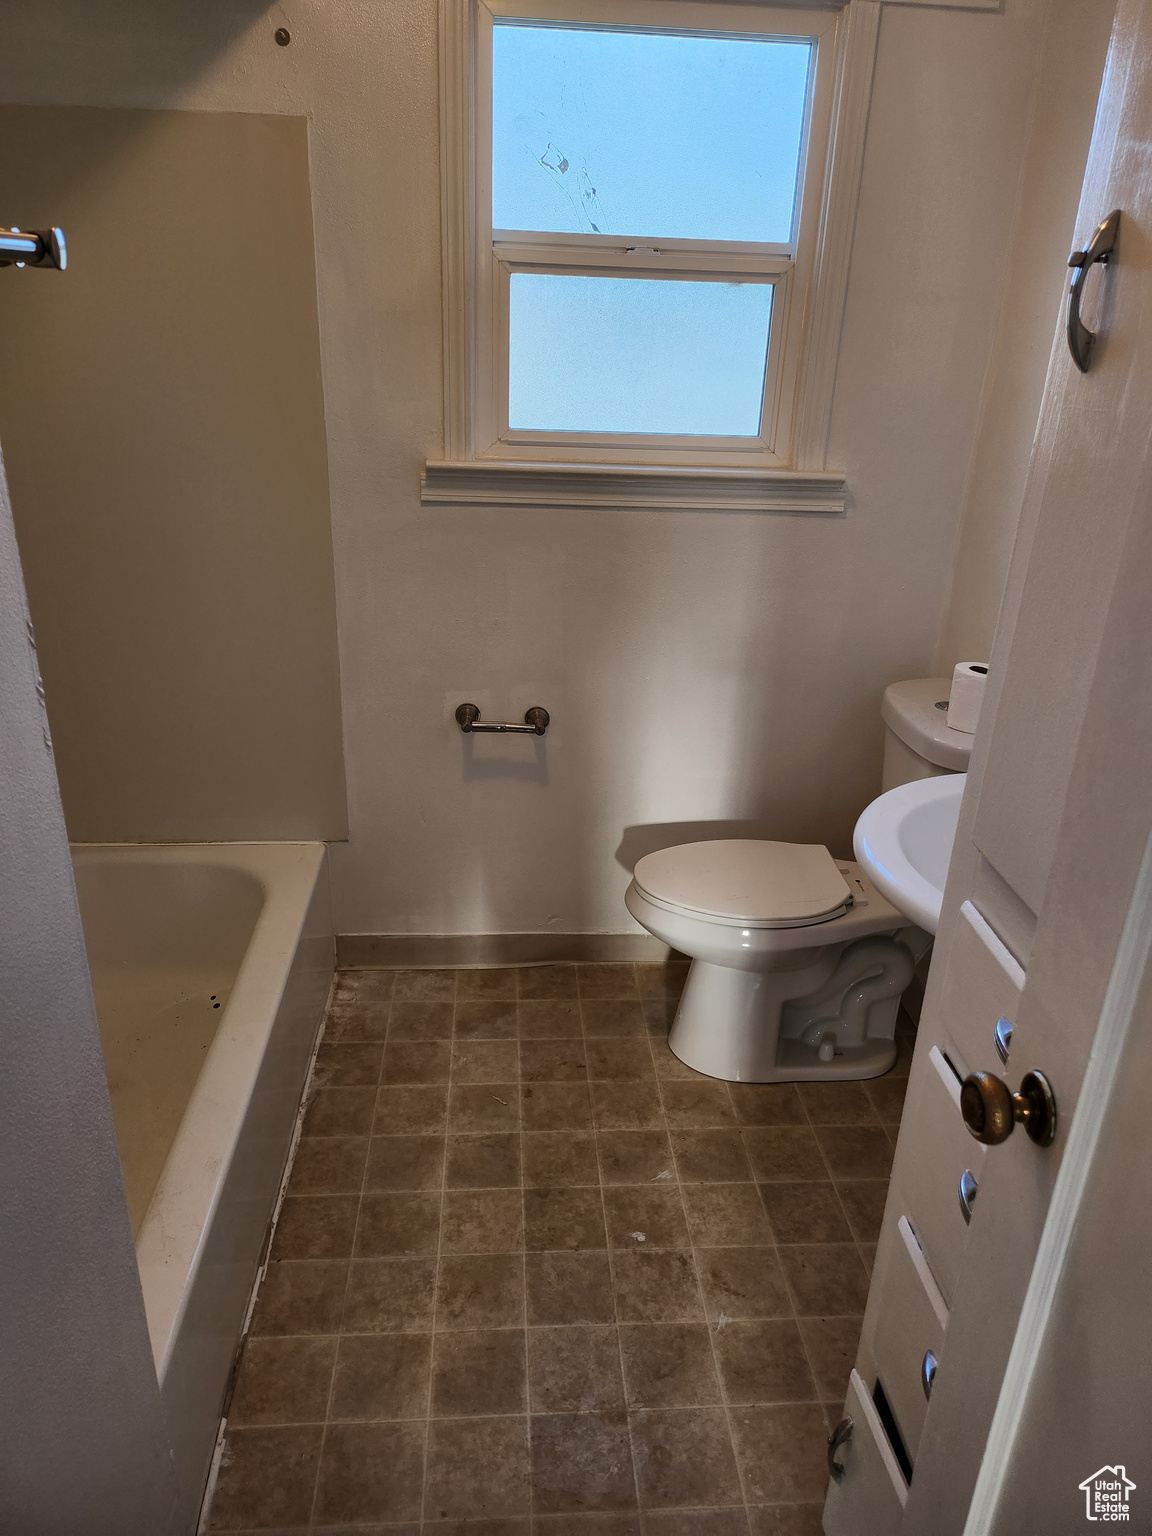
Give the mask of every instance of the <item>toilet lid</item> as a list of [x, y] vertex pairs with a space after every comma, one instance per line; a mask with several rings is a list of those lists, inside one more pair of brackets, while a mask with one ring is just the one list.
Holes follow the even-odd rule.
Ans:
[[727, 921], [741, 921], [756, 927], [792, 927], [818, 923], [839, 915], [849, 903], [852, 892], [826, 847], [757, 840], [722, 840], [687, 844], [661, 850], [639, 859], [633, 877], [641, 892], [660, 904]]

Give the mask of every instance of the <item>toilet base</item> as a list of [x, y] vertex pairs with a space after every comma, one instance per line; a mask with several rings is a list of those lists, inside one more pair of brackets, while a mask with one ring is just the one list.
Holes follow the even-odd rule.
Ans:
[[892, 1035], [899, 996], [876, 1004], [870, 1019], [875, 1031], [860, 1044], [836, 1044], [832, 1061], [820, 1061], [818, 1044], [781, 1036], [781, 1017], [785, 1004], [813, 991], [814, 974], [806, 970], [751, 972], [709, 963], [694, 959], [667, 1044], [683, 1063], [705, 1075], [732, 1082], [772, 1082], [867, 1079], [883, 1074], [894, 1064], [897, 1052]]

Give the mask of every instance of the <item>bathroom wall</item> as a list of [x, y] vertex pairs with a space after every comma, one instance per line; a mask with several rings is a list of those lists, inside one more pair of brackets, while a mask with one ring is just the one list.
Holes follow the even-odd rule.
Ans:
[[0, 463], [0, 958], [4, 1003], [0, 1043], [0, 1222], [0, 1358], [3, 1362], [0, 1420], [3, 1466], [0, 1482], [0, 1529], [23, 1536], [122, 1536], [169, 1531], [172, 1488], [161, 1414], [61, 808], [37, 685], [37, 657], [27, 634], [27, 611], [3, 469]]
[[988, 659], [1017, 526], [1035, 426], [1050, 358], [1060, 367], [1070, 366], [1063, 337], [1058, 334], [1068, 282], [1067, 256], [1076, 240], [1086, 240], [1091, 231], [1075, 229], [1078, 201], [1116, 0], [1053, 0], [1036, 92], [1031, 131], [1022, 170], [1009, 265], [1001, 290], [1002, 300], [954, 561], [951, 587], [937, 646], [933, 674], [950, 675], [956, 661]]
[[66, 273], [0, 272], [0, 427], [49, 703], [67, 823], [74, 841], [137, 841], [341, 837], [346, 830], [328, 483], [305, 122], [295, 116], [30, 106], [0, 107], [0, 176], [4, 219], [30, 228], [57, 222], [65, 228], [72, 261]]
[[[884, 8], [833, 418], [830, 461], [847, 469], [852, 502], [846, 517], [420, 508], [418, 472], [442, 448], [436, 0], [304, 0], [268, 9], [231, 0], [109, 0], [96, 11], [79, 0], [0, 4], [0, 99], [308, 115], [351, 826], [348, 844], [333, 850], [338, 929], [347, 934], [630, 930], [621, 900], [632, 858], [647, 848], [693, 836], [746, 832], [822, 841], [847, 854], [854, 819], [880, 785], [880, 696], [888, 681], [926, 674], [932, 664], [981, 413], [1029, 136], [1048, 0], [1006, 0], [997, 12], [896, 5]], [[540, 702], [555, 720], [544, 742], [463, 740], [450, 715], [461, 700], [511, 718]], [[273, 43], [277, 25], [291, 28], [290, 47]]]

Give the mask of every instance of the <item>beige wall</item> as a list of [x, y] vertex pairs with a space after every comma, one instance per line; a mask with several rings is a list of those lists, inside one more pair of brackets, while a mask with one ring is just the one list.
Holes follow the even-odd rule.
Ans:
[[29, 227], [57, 222], [65, 228], [72, 260], [66, 274], [8, 270], [0, 275], [0, 427], [46, 688], [67, 822], [72, 839], [137, 841], [341, 837], [345, 816], [327, 467], [305, 123], [295, 116], [11, 106], [0, 108], [0, 179], [4, 219]]
[[934, 672], [949, 676], [956, 661], [988, 659], [1014, 540], [1036, 422], [1050, 358], [1060, 367], [1070, 366], [1061, 330], [1068, 279], [1067, 258], [1075, 237], [1091, 233], [1073, 228], [1116, 0], [1053, 0], [1024, 164], [1008, 268], [954, 562], [951, 587], [937, 646]]
[[[337, 926], [343, 932], [589, 931], [631, 928], [621, 900], [633, 851], [716, 829], [822, 841], [847, 854], [855, 818], [880, 785], [880, 694], [892, 679], [928, 675], [937, 642], [1015, 223], [1049, 0], [1006, 0], [997, 12], [896, 5], [884, 10], [833, 417], [830, 461], [846, 469], [852, 504], [846, 517], [421, 509], [417, 483], [423, 458], [442, 452], [436, 0], [298, 0], [289, 13], [231, 0], [109, 0], [96, 10], [78, 0], [5, 0], [0, 6], [0, 98], [308, 115], [328, 429], [351, 839], [333, 853]], [[500, 716], [543, 703], [555, 721], [543, 743], [463, 742], [450, 716], [464, 698]], [[271, 32], [287, 21], [293, 43], [278, 49]]]

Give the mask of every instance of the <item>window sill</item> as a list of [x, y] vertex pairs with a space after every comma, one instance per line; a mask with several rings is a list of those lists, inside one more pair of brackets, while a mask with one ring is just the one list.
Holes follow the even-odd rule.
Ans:
[[709, 511], [842, 514], [846, 505], [846, 478], [843, 472], [686, 466], [608, 465], [592, 463], [505, 461], [428, 461], [421, 479], [422, 505]]

